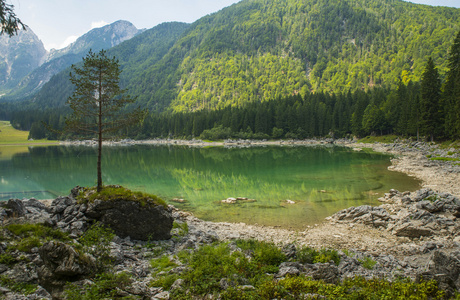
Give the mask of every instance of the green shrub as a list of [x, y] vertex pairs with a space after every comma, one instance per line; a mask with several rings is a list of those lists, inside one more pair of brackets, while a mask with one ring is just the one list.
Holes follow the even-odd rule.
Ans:
[[178, 278], [179, 280], [179, 275], [177, 274], [167, 274], [159, 276], [158, 276], [151, 281], [149, 285], [152, 287], [160, 287], [164, 289], [165, 290], [169, 290], [173, 284]]
[[237, 240], [236, 245], [243, 250], [249, 250], [253, 251], [253, 256], [255, 261], [261, 264], [272, 266], [276, 267], [283, 262], [287, 260], [286, 256], [281, 250], [281, 249], [272, 243], [262, 242], [255, 240]]
[[96, 258], [97, 265], [98, 269], [97, 271], [101, 271], [108, 268], [112, 262], [112, 258], [110, 256], [110, 244], [113, 239], [115, 235], [111, 229], [106, 227], [99, 223], [94, 223], [78, 240], [83, 247], [83, 251], [90, 254]]
[[5, 252], [5, 253], [0, 254], [0, 264], [2, 264], [9, 265], [9, 266], [13, 265], [17, 262], [16, 258], [12, 256], [9, 252]]
[[30, 253], [32, 248], [39, 247], [43, 244], [39, 237], [32, 236], [30, 237], [25, 238], [21, 240], [20, 240], [16, 246], [16, 249], [22, 252], [26, 252]]
[[161, 272], [164, 271], [168, 271], [177, 266], [178, 265], [167, 256], [165, 255], [161, 257], [156, 259], [151, 260], [150, 263], [151, 267], [154, 269], [155, 273]]
[[185, 222], [181, 222], [181, 223], [174, 221], [173, 224], [173, 228], [171, 229], [175, 230], [176, 228], [177, 236], [178, 236], [182, 237], [187, 235], [189, 231], [189, 228], [187, 223]]
[[459, 158], [445, 157], [431, 157], [430, 160], [437, 161], [460, 161], [460, 159]]
[[14, 292], [22, 294], [27, 296], [28, 295], [33, 293], [37, 290], [38, 286], [36, 284], [32, 284], [21, 282], [17, 282], [10, 278], [6, 276], [0, 276], [0, 285], [7, 288], [11, 289]]
[[135, 297], [126, 297], [121, 291], [129, 286], [133, 281], [127, 273], [122, 272], [117, 274], [103, 273], [96, 276], [92, 285], [80, 287], [74, 284], [67, 284], [64, 289], [65, 299], [70, 300], [87, 300], [110, 299], [138, 299]]
[[37, 237], [46, 241], [57, 240], [65, 242], [70, 240], [68, 233], [66, 233], [58, 229], [54, 229], [40, 224], [34, 224], [24, 223], [22, 224], [8, 224], [5, 228], [15, 235], [23, 238], [30, 237]]
[[371, 270], [372, 270], [375, 265], [377, 262], [367, 256], [362, 259], [358, 259], [358, 260], [364, 268]]
[[297, 260], [303, 263], [327, 263], [333, 260], [334, 264], [339, 265], [340, 261], [340, 256], [336, 250], [322, 249], [318, 251], [312, 248], [308, 247], [302, 247], [297, 250], [296, 254]]
[[296, 254], [297, 260], [303, 263], [307, 263], [311, 264], [314, 263], [315, 257], [318, 256], [319, 252], [314, 249], [309, 247], [302, 247], [299, 249], [297, 249]]

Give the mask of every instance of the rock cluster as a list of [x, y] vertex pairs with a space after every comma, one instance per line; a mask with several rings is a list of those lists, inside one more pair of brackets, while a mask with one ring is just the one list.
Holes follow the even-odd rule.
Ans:
[[444, 235], [458, 234], [460, 227], [458, 220], [460, 216], [460, 200], [452, 195], [445, 193], [436, 193], [429, 189], [421, 189], [412, 195], [408, 192], [402, 193], [392, 190], [379, 200], [386, 203], [378, 207], [372, 207], [368, 205], [357, 207], [352, 207], [338, 212], [329, 218], [339, 222], [360, 223], [371, 226], [384, 228], [397, 236], [413, 238], [418, 238], [423, 236]]
[[76, 236], [81, 235], [89, 226], [95, 222], [99, 222], [111, 228], [117, 236], [124, 238], [128, 237], [138, 240], [165, 240], [171, 237], [170, 233], [173, 224], [173, 220], [170, 210], [160, 205], [143, 205], [138, 202], [121, 199], [117, 199], [109, 201], [96, 200], [88, 204], [81, 204], [76, 201], [75, 197], [78, 193], [79, 187], [73, 189], [70, 197], [59, 197], [54, 200], [51, 205], [51, 215], [48, 222], [50, 226], [55, 226]]
[[[419, 259], [397, 256], [384, 253], [377, 254], [355, 249], [339, 251], [341, 261], [337, 266], [333, 262], [309, 264], [297, 261], [296, 254], [301, 245], [295, 242], [294, 238], [283, 234], [286, 243], [282, 250], [290, 260], [279, 265], [279, 270], [273, 278], [280, 279], [290, 275], [303, 274], [332, 284], [356, 276], [362, 276], [366, 278], [384, 277], [390, 280], [402, 276], [418, 279], [436, 279], [442, 287], [451, 294], [460, 289], [460, 246], [447, 249], [446, 245], [432, 241], [424, 243], [419, 247]], [[241, 251], [231, 240], [241, 238], [254, 238], [241, 232], [235, 232], [231, 235], [223, 229], [225, 224], [205, 222], [170, 206], [167, 211], [179, 226], [171, 231], [172, 238], [166, 237], [162, 240], [138, 240], [130, 236], [117, 235], [110, 244], [110, 253], [113, 263], [113, 272], [118, 273], [123, 272], [129, 274], [133, 281], [127, 286], [119, 287], [119, 293], [127, 297], [134, 296], [151, 299], [168, 299], [172, 290], [181, 287], [181, 279], [177, 280], [168, 291], [149, 285], [154, 276], [150, 264], [151, 259], [164, 255], [172, 257], [182, 250], [190, 251], [219, 240], [230, 241], [229, 247], [234, 251]], [[385, 203], [379, 207], [363, 206], [344, 210], [337, 213], [330, 218], [333, 222], [350, 224], [359, 223], [369, 227], [388, 232], [399, 238], [410, 239], [419, 239], [425, 235], [449, 237], [452, 241], [459, 236], [459, 222], [457, 218], [460, 205], [459, 200], [451, 195], [439, 193], [424, 189], [411, 194], [392, 190], [381, 199]], [[39, 288], [26, 298], [6, 288], [0, 288], [0, 297], [7, 299], [48, 299], [61, 297], [64, 283], [71, 282], [79, 286], [94, 284], [87, 277], [94, 265], [94, 258], [80, 253], [72, 245], [49, 241], [39, 248], [32, 249], [31, 253], [14, 252], [13, 255], [18, 262], [12, 266], [0, 264], [0, 274], [16, 281], [39, 284]], [[77, 203], [72, 195], [55, 199], [48, 208], [36, 200], [9, 200], [0, 210], [3, 221], [8, 222], [11, 217], [18, 217], [28, 221], [39, 222], [46, 220], [47, 224], [68, 232], [76, 239], [96, 220], [102, 221], [101, 212], [110, 211], [99, 203], [86, 205]], [[185, 264], [168, 271], [179, 275], [188, 269]], [[220, 282], [222, 289], [232, 285], [231, 278], [223, 278]], [[7, 250], [7, 243], [0, 243], [0, 254]], [[181, 226], [187, 224], [188, 231], [181, 230]], [[248, 289], [255, 288], [248, 285], [240, 288]]]

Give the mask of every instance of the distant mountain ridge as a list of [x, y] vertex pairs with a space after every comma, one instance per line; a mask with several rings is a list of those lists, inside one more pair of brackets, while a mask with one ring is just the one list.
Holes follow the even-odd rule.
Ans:
[[[78, 38], [75, 42], [64, 48], [57, 50], [53, 49], [49, 52], [38, 51], [39, 54], [34, 54], [37, 56], [41, 53], [40, 63], [36, 63], [30, 68], [22, 73], [19, 83], [17, 78], [14, 86], [9, 86], [8, 96], [11, 98], [20, 98], [35, 93], [45, 84], [49, 81], [52, 76], [67, 68], [72, 64], [79, 62], [86, 53], [91, 49], [98, 51], [102, 49], [109, 49], [131, 38], [144, 30], [138, 30], [131, 22], [121, 20], [100, 28], [95, 28]], [[33, 40], [38, 40], [31, 30], [20, 32], [19, 36], [34, 36]], [[22, 40], [15, 46], [20, 49], [26, 45]]]
[[38, 67], [46, 60], [47, 52], [43, 44], [30, 28], [25, 31], [23, 30], [19, 31], [17, 35], [11, 37], [11, 38], [6, 35], [0, 36], [0, 95], [17, 85], [22, 78]]

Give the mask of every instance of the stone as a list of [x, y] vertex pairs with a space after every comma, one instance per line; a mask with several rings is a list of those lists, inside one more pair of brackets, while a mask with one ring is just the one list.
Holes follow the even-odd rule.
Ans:
[[396, 236], [414, 238], [418, 238], [422, 236], [429, 236], [433, 235], [433, 231], [427, 228], [420, 227], [409, 222], [401, 225], [395, 226], [395, 228], [393, 228], [393, 231]]
[[289, 259], [294, 258], [296, 255], [296, 248], [295, 244], [288, 244], [284, 246], [283, 245], [282, 251], [286, 256]]
[[8, 217], [24, 217], [27, 212], [27, 210], [24, 204], [21, 200], [17, 199], [10, 199], [5, 206], [5, 210]]
[[95, 271], [96, 267], [96, 260], [91, 256], [87, 256], [79, 253], [72, 247], [61, 242], [56, 242], [52, 241], [45, 244], [39, 248], [39, 254], [43, 264], [38, 271], [38, 283], [44, 288], [55, 298], [60, 298], [64, 287], [67, 282], [71, 282], [79, 280]]
[[147, 203], [144, 207], [141, 203], [134, 201], [130, 201], [122, 199], [107, 201], [95, 201], [89, 205], [85, 215], [89, 218], [99, 221], [113, 230], [117, 236], [124, 238], [129, 237], [135, 240], [147, 241], [150, 240], [166, 240], [171, 238], [171, 231], [173, 224], [173, 218], [171, 212], [161, 205], [157, 205], [152, 203]]
[[310, 276], [315, 280], [322, 280], [326, 282], [326, 283], [337, 284], [339, 280], [339, 272], [337, 266], [327, 263], [315, 263], [317, 264], [309, 265], [305, 265], [306, 269], [306, 276]]

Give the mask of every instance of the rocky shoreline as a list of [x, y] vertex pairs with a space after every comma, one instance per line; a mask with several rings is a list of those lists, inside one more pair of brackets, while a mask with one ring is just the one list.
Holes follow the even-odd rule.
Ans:
[[[277, 228], [236, 223], [219, 223], [203, 221], [190, 214], [176, 209], [172, 205], [168, 208], [176, 224], [187, 224], [187, 232], [181, 232], [180, 228], [173, 229], [173, 239], [161, 241], [141, 241], [117, 237], [110, 243], [110, 253], [115, 259], [114, 270], [128, 272], [135, 280], [125, 293], [149, 299], [170, 299], [171, 291], [148, 285], [154, 276], [149, 261], [158, 255], [155, 249], [162, 249], [162, 255], [173, 256], [183, 249], [195, 249], [216, 241], [227, 241], [232, 245], [237, 239], [252, 239], [276, 243], [288, 254], [295, 257], [295, 251], [301, 247], [326, 248], [339, 250], [341, 260], [338, 266], [328, 263], [304, 264], [287, 262], [281, 264], [274, 278], [283, 278], [288, 275], [304, 274], [313, 278], [333, 282], [356, 276], [386, 278], [390, 280], [403, 276], [416, 280], [422, 277], [437, 280], [441, 288], [451, 295], [460, 291], [460, 185], [460, 166], [453, 161], [431, 160], [426, 156], [435, 155], [441, 157], [458, 157], [458, 151], [442, 150], [435, 146], [423, 143], [401, 144], [359, 144], [342, 142], [343, 145], [355, 148], [370, 148], [395, 155], [391, 168], [421, 179], [423, 188], [411, 193], [392, 190], [379, 200], [383, 203], [379, 207], [362, 206], [343, 210], [326, 219], [323, 223], [309, 227], [300, 232]], [[81, 220], [76, 216], [83, 211], [80, 205], [77, 209], [67, 209], [76, 205], [72, 197], [55, 199], [48, 207], [35, 200], [15, 201], [23, 213], [21, 217], [27, 221], [44, 222], [69, 232], [75, 239], [83, 232]], [[21, 282], [38, 282], [38, 268], [44, 264], [37, 248], [26, 254], [16, 251], [17, 260], [21, 262], [11, 267], [0, 263], [0, 274]], [[6, 299], [50, 299], [52, 293], [39, 286], [37, 291], [27, 296], [21, 295], [8, 288], [0, 288], [0, 295]], [[364, 260], [370, 260], [375, 264], [370, 268], [362, 266]], [[6, 251], [8, 244], [4, 241], [0, 246], [0, 255]], [[63, 211], [60, 207], [64, 201], [67, 208]], [[21, 256], [27, 255], [27, 261], [20, 261]], [[179, 267], [170, 272], [182, 273]], [[180, 281], [174, 287], [180, 286]]]

